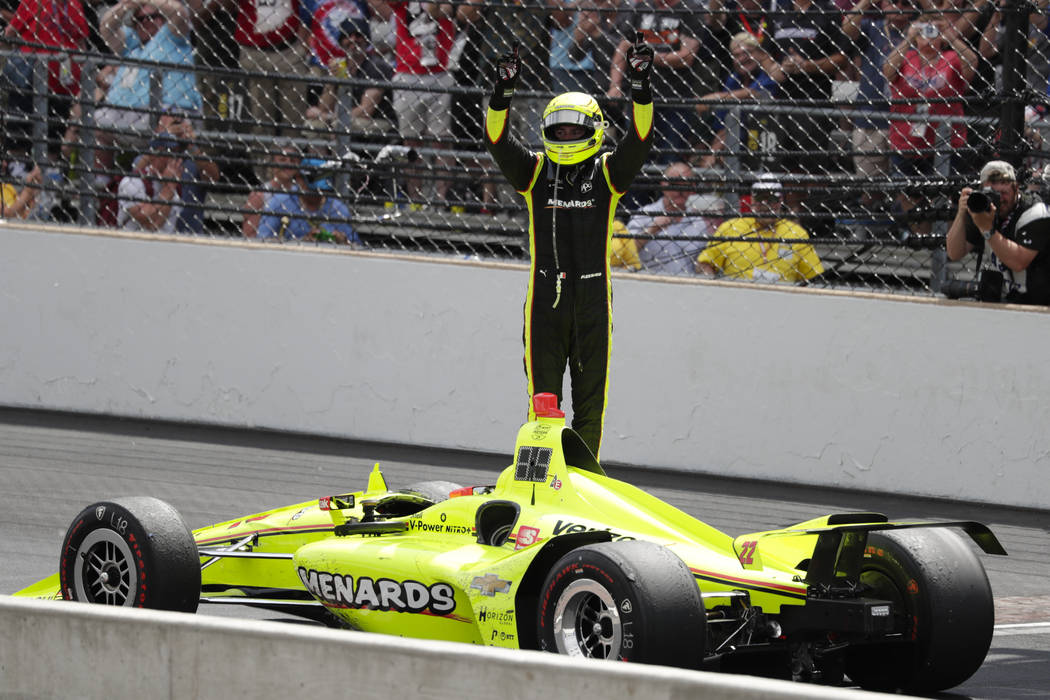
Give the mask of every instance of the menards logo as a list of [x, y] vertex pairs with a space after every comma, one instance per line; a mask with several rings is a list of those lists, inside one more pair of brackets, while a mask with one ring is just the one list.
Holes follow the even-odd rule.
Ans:
[[453, 587], [445, 583], [436, 583], [429, 585], [413, 580], [398, 581], [384, 578], [359, 577], [356, 582], [352, 576], [338, 574], [299, 567], [298, 574], [307, 590], [314, 596], [330, 606], [345, 608], [362, 608], [376, 610], [415, 613], [429, 612], [438, 615], [446, 615], [454, 611], [456, 605]]
[[547, 203], [547, 208], [560, 208], [564, 209], [579, 208], [591, 208], [595, 207], [595, 199], [579, 200], [566, 200], [550, 197]]
[[557, 536], [564, 534], [570, 534], [584, 532], [600, 532], [604, 531], [610, 533], [612, 540], [617, 541], [624, 541], [637, 539], [635, 537], [618, 533], [611, 530], [611, 528], [599, 528], [576, 523], [558, 520], [554, 527], [552, 535]]

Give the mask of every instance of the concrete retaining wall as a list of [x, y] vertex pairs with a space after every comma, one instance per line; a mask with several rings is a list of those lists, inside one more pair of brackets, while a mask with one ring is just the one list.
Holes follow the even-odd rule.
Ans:
[[[271, 246], [0, 226], [5, 252], [0, 258], [0, 404], [284, 430], [508, 453], [527, 406], [521, 358], [521, 317], [527, 268], [299, 248], [283, 251]], [[1049, 509], [1050, 406], [1050, 328], [1046, 311], [719, 283], [622, 276], [615, 279], [615, 329], [604, 460], [720, 474], [998, 503]]]
[[581, 660], [537, 652], [520, 652], [442, 642], [423, 642], [274, 622], [250, 621], [69, 603], [0, 597], [0, 696], [19, 698], [132, 698], [169, 699], [343, 698], [387, 700], [392, 697], [523, 700], [551, 698], [645, 698], [649, 700], [700, 698], [711, 700], [841, 700], [878, 697], [874, 694], [752, 678], [619, 663]]

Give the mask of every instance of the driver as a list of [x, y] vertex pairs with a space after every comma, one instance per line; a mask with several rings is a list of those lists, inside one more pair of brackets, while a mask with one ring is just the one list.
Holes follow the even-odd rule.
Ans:
[[[608, 258], [612, 224], [616, 206], [642, 166], [650, 150], [653, 109], [651, 91], [652, 49], [640, 42], [627, 51], [632, 96], [632, 127], [612, 152], [600, 152], [607, 124], [594, 97], [574, 91], [556, 96], [546, 107], [542, 119], [543, 152], [532, 152], [508, 131], [509, 106], [521, 65], [516, 49], [497, 61], [495, 83], [486, 116], [486, 147], [506, 178], [525, 200], [529, 215], [530, 272], [524, 311], [524, 361], [529, 397], [545, 391], [556, 395], [561, 405], [564, 371], [568, 362], [572, 391], [572, 426], [598, 458], [606, 404], [611, 325], [611, 294]], [[536, 419], [529, 400], [529, 420]]]

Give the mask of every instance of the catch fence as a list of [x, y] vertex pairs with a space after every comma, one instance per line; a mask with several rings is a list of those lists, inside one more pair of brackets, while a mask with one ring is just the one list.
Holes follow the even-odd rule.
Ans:
[[[483, 122], [493, 59], [517, 44], [525, 65], [513, 106], [516, 135], [539, 151], [538, 116], [547, 100], [565, 89], [583, 89], [597, 97], [608, 120], [607, 145], [626, 130], [627, 101], [616, 79], [624, 50], [638, 30], [655, 49], [656, 137], [651, 157], [617, 211], [613, 266], [646, 274], [695, 274], [694, 258], [712, 241], [750, 243], [758, 233], [715, 236], [719, 224], [752, 211], [751, 186], [771, 177], [782, 186], [784, 211], [806, 230], [824, 271], [807, 282], [816, 286], [934, 295], [950, 279], [973, 279], [973, 261], [947, 262], [942, 241], [962, 186], [973, 183], [982, 162], [999, 157], [1018, 166], [1024, 188], [1043, 189], [1048, 153], [1047, 89], [1050, 67], [1045, 8], [1011, 0], [1005, 3], [863, 0], [853, 7], [796, 0], [779, 6], [752, 0], [664, 0], [435, 4], [332, 1], [267, 20], [275, 27], [300, 26], [271, 48], [249, 46], [237, 26], [242, 2], [133, 4], [129, 17], [99, 16], [93, 49], [52, 46], [9, 31], [0, 90], [5, 166], [1, 175], [14, 193], [28, 184], [39, 193], [23, 215], [40, 220], [234, 237], [272, 232], [273, 203], [318, 181], [347, 207], [299, 215], [317, 235], [295, 240], [286, 221], [272, 240], [290, 244], [339, 245], [336, 224], [349, 223], [352, 243], [366, 248], [508, 260], [528, 259], [525, 210], [483, 148]], [[684, 232], [631, 232], [631, 220], [642, 215], [701, 221]], [[174, 184], [180, 216], [127, 214], [129, 201], [163, 206], [170, 202], [164, 183]], [[447, 67], [421, 81], [405, 79], [397, 60]], [[797, 256], [796, 240], [773, 238], [774, 256]], [[169, 30], [165, 46], [190, 50], [149, 53], [153, 36]], [[120, 182], [137, 176], [145, 185], [130, 195]], [[690, 166], [669, 177], [664, 172], [679, 161]], [[407, 34], [395, 36], [400, 12]], [[405, 58], [413, 41], [421, 53]], [[8, 217], [15, 200], [3, 200]]]

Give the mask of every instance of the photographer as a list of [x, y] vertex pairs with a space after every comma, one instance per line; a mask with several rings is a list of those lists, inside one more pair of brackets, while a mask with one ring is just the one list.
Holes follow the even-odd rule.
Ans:
[[[982, 255], [987, 252], [990, 257], [985, 265], [978, 263], [980, 274], [978, 297], [982, 300], [1004, 301], [1026, 304], [1050, 305], [1050, 241], [1050, 210], [1036, 194], [1020, 192], [1014, 167], [1005, 161], [989, 161], [980, 171], [980, 191], [965, 186], [960, 193], [956, 215], [946, 235], [946, 247], [949, 260], [958, 260], [975, 249]], [[993, 284], [1001, 273], [1003, 281], [999, 290], [992, 290]]]

